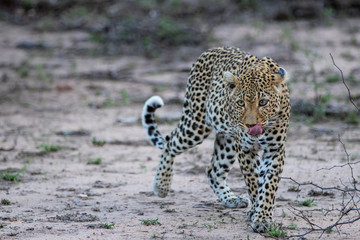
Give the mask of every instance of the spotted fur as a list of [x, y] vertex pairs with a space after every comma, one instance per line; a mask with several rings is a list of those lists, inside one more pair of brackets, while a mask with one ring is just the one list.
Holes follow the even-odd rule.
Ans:
[[[216, 48], [204, 52], [193, 65], [188, 79], [181, 120], [176, 128], [163, 139], [157, 129], [154, 114], [155, 109], [163, 105], [162, 100], [158, 97], [152, 97], [145, 104], [142, 117], [150, 141], [162, 150], [160, 161], [153, 184], [155, 194], [160, 197], [166, 197], [170, 189], [173, 170], [174, 157], [188, 149], [200, 144], [213, 130], [216, 134], [213, 156], [207, 170], [210, 186], [214, 192], [225, 206], [232, 208], [248, 207], [248, 200], [234, 194], [226, 183], [226, 179], [233, 163], [237, 160], [244, 175], [250, 199], [251, 207], [248, 213], [248, 217], [252, 222], [252, 226], [255, 231], [263, 232], [271, 225], [275, 198], [283, 167], [285, 155], [285, 144], [290, 114], [289, 93], [285, 82], [286, 72], [271, 59], [266, 57], [260, 59], [252, 55], [235, 48]], [[249, 129], [260, 124], [261, 131], [257, 130], [258, 135], [250, 134]]]

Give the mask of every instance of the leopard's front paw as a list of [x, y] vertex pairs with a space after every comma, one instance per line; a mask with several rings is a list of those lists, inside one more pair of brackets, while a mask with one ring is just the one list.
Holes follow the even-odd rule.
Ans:
[[169, 189], [162, 187], [158, 185], [154, 184], [153, 186], [153, 190], [155, 195], [161, 198], [165, 198], [168, 195]]
[[262, 222], [254, 221], [256, 222], [252, 222], [251, 226], [254, 231], [257, 232], [265, 232], [270, 228], [271, 224], [270, 222]]
[[162, 179], [154, 179], [153, 184], [153, 190], [155, 195], [161, 198], [165, 198], [168, 194], [170, 189], [170, 184], [168, 182], [164, 182], [164, 180]]
[[265, 232], [271, 227], [272, 221], [273, 220], [263, 217], [262, 217], [255, 213], [251, 217], [252, 222], [251, 226], [254, 231], [257, 232]]
[[236, 196], [237, 197], [228, 198], [224, 203], [225, 206], [229, 208], [244, 208], [248, 206], [249, 205], [249, 201], [247, 199]]

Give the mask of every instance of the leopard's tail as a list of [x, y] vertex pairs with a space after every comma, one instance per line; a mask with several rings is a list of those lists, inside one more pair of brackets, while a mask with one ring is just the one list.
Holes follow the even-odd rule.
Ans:
[[155, 116], [155, 110], [158, 108], [162, 107], [164, 104], [163, 100], [158, 96], [153, 96], [146, 101], [143, 108], [142, 115], [142, 125], [145, 127], [147, 136], [151, 143], [155, 146], [163, 150], [165, 141], [158, 130], [156, 121]]

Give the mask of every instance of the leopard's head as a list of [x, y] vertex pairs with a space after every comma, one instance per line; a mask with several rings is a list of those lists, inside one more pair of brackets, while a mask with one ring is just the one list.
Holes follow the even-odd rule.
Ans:
[[261, 135], [264, 127], [273, 122], [280, 111], [281, 91], [285, 82], [286, 75], [286, 71], [278, 66], [272, 59], [266, 57], [262, 59], [259, 59], [254, 56], [249, 56], [245, 61], [239, 73], [235, 75], [229, 71], [222, 73], [227, 86], [229, 101], [228, 111], [231, 118], [231, 124], [235, 127], [241, 127], [242, 130], [254, 136]]

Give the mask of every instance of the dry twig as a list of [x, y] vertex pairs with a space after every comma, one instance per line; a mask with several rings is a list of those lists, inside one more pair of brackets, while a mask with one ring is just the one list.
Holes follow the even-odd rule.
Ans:
[[329, 53], [330, 56], [332, 60], [334, 66], [339, 70], [341, 75], [342, 81], [348, 92], [348, 96], [350, 101], [355, 108], [356, 108], [359, 113], [360, 111], [359, 107], [355, 104], [355, 103], [351, 95], [351, 93], [350, 89], [345, 81], [342, 70], [337, 66], [331, 53]]
[[[302, 186], [312, 186], [318, 188], [322, 190], [329, 190], [341, 192], [343, 198], [341, 208], [323, 209], [323, 212], [326, 217], [329, 212], [338, 212], [339, 216], [336, 221], [332, 224], [326, 227], [322, 227], [312, 221], [305, 213], [306, 211], [293, 208], [290, 211], [296, 216], [302, 219], [310, 226], [310, 230], [304, 233], [295, 235], [288, 236], [284, 239], [297, 238], [303, 238], [307, 235], [314, 232], [321, 232], [319, 238], [321, 238], [325, 232], [331, 231], [335, 228], [340, 235], [340, 227], [347, 224], [352, 224], [360, 220], [360, 209], [358, 206], [360, 203], [360, 191], [357, 186], [357, 181], [354, 176], [354, 170], [353, 165], [360, 163], [360, 161], [350, 163], [350, 157], [345, 145], [341, 139], [339, 134], [338, 140], [341, 144], [347, 160], [346, 164], [339, 165], [335, 165], [331, 167], [318, 169], [317, 171], [324, 170], [331, 170], [335, 168], [342, 168], [347, 166], [350, 171], [351, 185], [344, 184], [340, 178], [340, 181], [343, 187], [337, 187], [333, 186], [329, 187], [324, 187], [316, 183], [311, 182], [299, 182], [294, 179], [290, 177], [282, 177], [282, 179], [290, 180], [296, 184], [297, 184], [298, 188]], [[343, 83], [347, 89], [348, 93], [349, 99], [353, 106], [360, 112], [360, 110], [356, 104], [355, 104], [351, 95], [351, 92], [344, 79], [343, 72], [336, 64], [330, 52], [330, 56], [335, 67], [340, 71]], [[351, 216], [349, 215], [355, 212], [355, 215]], [[346, 215], [347, 219], [344, 219]]]

